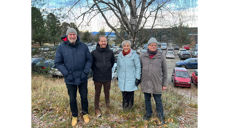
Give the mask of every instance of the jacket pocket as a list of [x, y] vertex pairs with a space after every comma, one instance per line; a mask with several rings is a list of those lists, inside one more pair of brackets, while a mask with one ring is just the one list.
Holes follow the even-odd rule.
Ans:
[[73, 75], [72, 74], [68, 74], [66, 77], [66, 81], [71, 82], [73, 81]]

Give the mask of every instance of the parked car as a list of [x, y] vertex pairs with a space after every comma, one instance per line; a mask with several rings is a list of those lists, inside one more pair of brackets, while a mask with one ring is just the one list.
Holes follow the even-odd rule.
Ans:
[[35, 57], [37, 58], [32, 58], [31, 64], [32, 68], [32, 71], [36, 71], [37, 67], [36, 69], [36, 64], [42, 61], [44, 61], [44, 58], [40, 57]]
[[174, 48], [174, 50], [179, 50], [179, 46], [177, 45], [175, 45]]
[[38, 62], [43, 61], [44, 61], [44, 58], [40, 58], [42, 57], [38, 58], [32, 58], [31, 64], [32, 62], [32, 67], [36, 65]]
[[188, 59], [187, 59], [183, 61], [176, 62], [176, 67], [184, 67], [188, 69], [197, 69], [198, 65], [198, 61], [197, 58], [190, 58]]
[[186, 46], [185, 44], [184, 49], [189, 50], [190, 50], [190, 48], [187, 44]]
[[112, 68], [112, 79], [118, 78], [117, 77], [117, 63], [114, 63], [113, 67]]
[[198, 70], [195, 70], [192, 74], [191, 79], [192, 83], [196, 85], [198, 85]]
[[193, 50], [192, 52], [191, 50], [191, 54], [192, 58], [197, 58], [198, 56], [198, 51], [197, 50]]
[[181, 51], [179, 54], [179, 58], [182, 60], [184, 60], [188, 58], [191, 58], [191, 53], [188, 51]]
[[161, 43], [161, 50], [166, 50], [167, 48], [167, 43]]
[[160, 52], [162, 52], [161, 48], [158, 47], [157, 50]]
[[170, 51], [174, 52], [174, 48], [170, 47], [171, 48], [167, 48], [167, 52]]
[[173, 51], [167, 51], [166, 56], [166, 58], [171, 59], [175, 59], [175, 56]]
[[180, 53], [183, 51], [188, 51], [186, 49], [182, 49], [182, 48], [178, 51], [177, 55], [180, 56]]
[[63, 74], [57, 69], [53, 67], [55, 66], [51, 67], [50, 71], [49, 69], [49, 74], [53, 75], [51, 76], [54, 77], [63, 77]]
[[145, 49], [141, 49], [140, 54], [146, 53], [148, 51]]
[[47, 73], [50, 71], [48, 70], [52, 70], [50, 69], [54, 67], [54, 60], [50, 59], [47, 60], [38, 62], [36, 65], [36, 72], [43, 73]]
[[175, 67], [173, 70], [171, 78], [171, 80], [176, 88], [178, 86], [183, 87], [189, 87], [190, 89], [191, 85], [191, 79], [188, 72], [186, 68], [183, 68]]

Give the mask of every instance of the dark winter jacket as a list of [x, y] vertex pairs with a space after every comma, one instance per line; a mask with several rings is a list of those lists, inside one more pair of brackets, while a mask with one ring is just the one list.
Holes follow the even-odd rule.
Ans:
[[114, 55], [112, 50], [110, 50], [108, 44], [106, 48], [100, 48], [99, 44], [97, 44], [96, 49], [92, 52], [93, 62], [92, 66], [93, 76], [93, 80], [97, 82], [106, 82], [111, 81], [112, 77], [112, 68], [114, 64], [115, 60]]
[[77, 35], [77, 39], [75, 45], [71, 44], [66, 38], [61, 38], [64, 42], [59, 45], [56, 52], [55, 61], [55, 66], [64, 76], [66, 84], [73, 85], [78, 85], [83, 82], [86, 82], [87, 80], [87, 76], [90, 71], [90, 70], [92, 63], [92, 57], [87, 46], [84, 43], [80, 42], [80, 39]]

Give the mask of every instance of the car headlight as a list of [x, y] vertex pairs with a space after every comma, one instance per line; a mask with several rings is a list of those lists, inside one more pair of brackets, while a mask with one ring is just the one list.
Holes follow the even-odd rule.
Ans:
[[191, 82], [188, 82], [188, 84], [191, 84]]
[[177, 80], [175, 80], [175, 82], [180, 82]]

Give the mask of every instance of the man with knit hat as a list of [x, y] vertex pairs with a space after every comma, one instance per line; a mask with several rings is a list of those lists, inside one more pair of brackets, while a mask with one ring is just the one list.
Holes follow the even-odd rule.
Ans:
[[78, 121], [78, 110], [76, 97], [77, 95], [77, 89], [79, 89], [79, 91], [81, 99], [82, 113], [85, 124], [89, 122], [88, 111], [88, 102], [87, 95], [88, 91], [87, 86], [88, 74], [90, 70], [92, 63], [92, 57], [87, 46], [84, 43], [80, 42], [80, 38], [77, 35], [77, 31], [73, 28], [68, 28], [66, 33], [67, 39], [65, 38], [61, 38], [64, 42], [60, 44], [58, 48], [57, 49], [55, 59], [55, 67], [63, 74], [67, 88], [70, 101], [70, 106], [72, 114], [72, 126], [76, 126], [76, 125]]
[[157, 50], [158, 43], [156, 39], [153, 36], [148, 42], [148, 50], [146, 53], [142, 54], [140, 58], [142, 66], [142, 70], [141, 87], [143, 93], [144, 91], [145, 105], [146, 113], [143, 118], [145, 120], [149, 120], [152, 116], [152, 111], [151, 98], [152, 94], [156, 103], [156, 107], [157, 115], [160, 121], [159, 124], [160, 125], [164, 124], [164, 116], [162, 102], [161, 98], [162, 92], [162, 90], [166, 90], [167, 89], [166, 84], [167, 86], [167, 66], [165, 57], [161, 52]]

